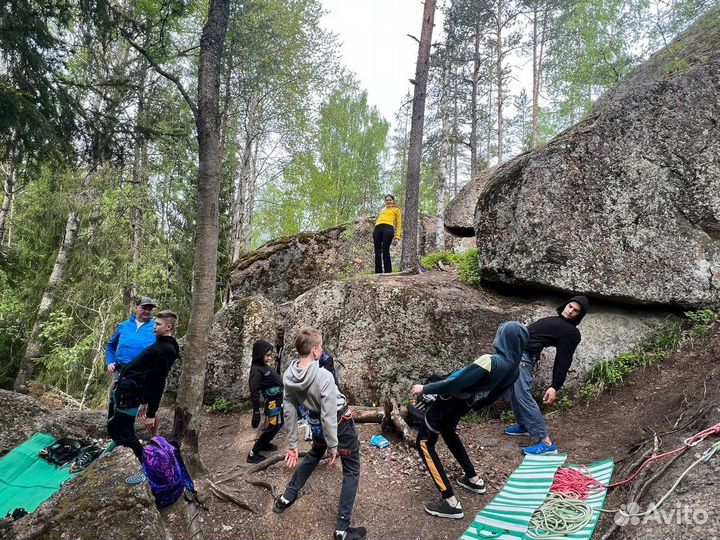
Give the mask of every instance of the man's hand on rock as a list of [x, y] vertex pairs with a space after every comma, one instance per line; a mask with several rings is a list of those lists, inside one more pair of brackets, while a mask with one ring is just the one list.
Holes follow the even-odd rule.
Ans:
[[108, 372], [113, 373], [115, 369], [115, 363], [111, 363], [107, 365]]
[[142, 404], [138, 409], [137, 417], [139, 420], [143, 420], [146, 418], [147, 408], [147, 404]]
[[415, 398], [416, 397], [420, 396], [423, 392], [423, 385], [418, 384], [414, 384], [412, 388], [412, 394]]

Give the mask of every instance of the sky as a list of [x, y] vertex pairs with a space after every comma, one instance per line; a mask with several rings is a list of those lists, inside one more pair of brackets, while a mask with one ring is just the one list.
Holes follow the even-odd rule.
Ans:
[[[422, 21], [423, 4], [418, 0], [321, 0], [327, 13], [322, 20], [323, 26], [338, 35], [341, 46], [342, 62], [348, 69], [356, 74], [361, 86], [367, 90], [369, 103], [376, 106], [384, 117], [392, 123], [395, 115], [411, 85], [408, 80], [414, 78], [418, 49], [418, 43], [406, 35], [410, 34], [419, 38]], [[435, 31], [438, 31], [439, 10], [436, 14]]]

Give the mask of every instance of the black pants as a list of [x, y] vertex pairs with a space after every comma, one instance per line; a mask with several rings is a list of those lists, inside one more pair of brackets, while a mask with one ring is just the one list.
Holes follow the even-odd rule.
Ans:
[[[253, 453], [261, 452], [269, 449], [269, 444], [278, 433], [282, 425], [281, 419], [282, 417], [282, 413], [278, 416], [269, 418], [267, 425], [256, 441], [252, 449]], [[276, 420], [276, 424], [271, 424], [272, 418]]]
[[107, 423], [108, 434], [117, 445], [124, 446], [131, 448], [138, 460], [142, 463], [143, 447], [136, 434], [134, 425], [137, 412], [137, 409], [132, 409], [126, 412], [122, 412], [116, 409], [114, 397], [111, 392], [110, 402], [108, 409], [108, 425]]
[[391, 225], [385, 224], [375, 225], [373, 232], [373, 237], [375, 260], [375, 273], [383, 273], [383, 264], [385, 273], [392, 273], [392, 267], [390, 253], [390, 247], [394, 238], [394, 229]]
[[460, 465], [467, 477], [474, 477], [476, 472], [456, 431], [459, 421], [470, 409], [467, 401], [452, 397], [448, 400], [438, 399], [432, 404], [426, 413], [425, 420], [419, 431], [416, 443], [417, 448], [421, 458], [430, 472], [434, 482], [444, 499], [452, 497], [454, 493], [435, 448], [440, 435], [453, 455]]

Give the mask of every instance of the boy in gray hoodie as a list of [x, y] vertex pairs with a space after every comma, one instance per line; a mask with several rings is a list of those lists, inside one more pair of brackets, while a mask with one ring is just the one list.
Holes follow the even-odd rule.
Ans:
[[330, 453], [328, 468], [333, 467], [339, 454], [342, 464], [343, 476], [334, 540], [364, 540], [368, 531], [363, 527], [349, 527], [360, 475], [360, 446], [355, 426], [345, 396], [339, 392], [331, 372], [320, 368], [318, 361], [323, 353], [322, 335], [318, 330], [311, 328], [302, 328], [296, 337], [295, 345], [300, 358], [290, 364], [283, 377], [285, 407], [283, 411], [289, 448], [284, 461], [290, 469], [298, 464], [297, 406], [302, 405], [309, 413], [309, 422], [313, 432], [312, 447], [295, 472], [283, 495], [277, 498], [273, 507], [274, 512], [281, 513], [295, 501], [300, 491], [325, 454]]

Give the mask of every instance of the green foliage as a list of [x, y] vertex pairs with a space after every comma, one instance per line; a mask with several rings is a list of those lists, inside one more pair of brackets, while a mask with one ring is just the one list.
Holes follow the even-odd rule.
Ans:
[[469, 285], [478, 285], [481, 280], [477, 248], [472, 248], [460, 254], [461, 258], [458, 267], [458, 273], [460, 280]]
[[238, 405], [232, 402], [223, 396], [219, 396], [214, 402], [211, 407], [211, 412], [216, 413], [225, 413], [232, 412], [238, 409]]
[[388, 126], [376, 108], [368, 105], [367, 95], [351, 77], [344, 77], [321, 107], [317, 135], [307, 149], [295, 152], [291, 163], [285, 170], [281, 181], [267, 188], [261, 197], [265, 202], [257, 214], [256, 220], [263, 231], [263, 240], [307, 230], [317, 230], [340, 224], [358, 217], [375, 213], [378, 206], [382, 204], [382, 190], [380, 180], [382, 158]]
[[623, 382], [625, 378], [639, 368], [655, 366], [664, 361], [675, 348], [686, 338], [693, 338], [705, 336], [709, 332], [710, 328], [717, 320], [717, 313], [709, 309], [684, 312], [687, 319], [686, 324], [674, 323], [670, 324], [639, 345], [632, 351], [621, 353], [612, 359], [602, 361], [594, 365], [588, 374], [585, 384], [578, 394], [583, 398], [591, 398], [617, 386]]
[[707, 335], [709, 332], [711, 325], [718, 320], [717, 313], [709, 308], [696, 311], [688, 311], [684, 313], [691, 325], [690, 330], [691, 337], [701, 337]]
[[447, 251], [434, 252], [430, 253], [421, 259], [421, 264], [426, 268], [431, 268], [437, 265], [438, 262], [445, 264], [457, 266], [459, 279], [463, 282], [470, 285], [478, 285], [481, 281], [477, 247], [458, 253]]
[[462, 256], [451, 251], [441, 251], [437, 252], [431, 252], [420, 260], [424, 268], [432, 268], [436, 266], [438, 262], [442, 262], [443, 264], [454, 265], [458, 265], [462, 257]]

